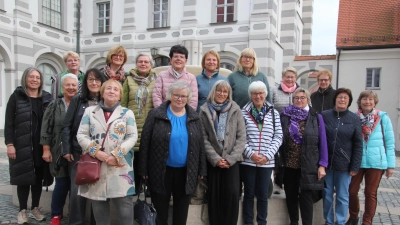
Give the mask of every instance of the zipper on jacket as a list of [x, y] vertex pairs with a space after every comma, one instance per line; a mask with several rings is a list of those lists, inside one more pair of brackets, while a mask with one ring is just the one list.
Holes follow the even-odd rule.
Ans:
[[[258, 153], [260, 154], [261, 149], [262, 133], [262, 128], [260, 130], [260, 128], [255, 120], [252, 116], [250, 112], [247, 111], [250, 117], [258, 129], [259, 131], [259, 146]], [[262, 121], [262, 126], [264, 125], [264, 119], [268, 112], [269, 111], [267, 111]], [[258, 167], [257, 163], [256, 166], [257, 167]]]
[[324, 95], [322, 95], [323, 99], [321, 109], [321, 113], [324, 109]]
[[338, 117], [338, 122], [336, 130], [335, 138], [334, 139], [334, 143], [332, 155], [330, 166], [330, 169], [332, 169], [333, 164], [333, 160], [335, 152], [336, 145], [337, 141], [335, 140], [337, 140], [337, 136], [340, 124], [340, 117]]

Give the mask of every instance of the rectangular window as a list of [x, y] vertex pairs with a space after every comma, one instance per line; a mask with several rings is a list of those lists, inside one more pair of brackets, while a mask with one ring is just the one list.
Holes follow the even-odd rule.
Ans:
[[61, 26], [61, 0], [43, 0], [42, 5], [42, 11], [43, 15], [42, 17], [43, 23], [50, 26], [55, 28], [62, 29]]
[[110, 3], [108, 2], [104, 3], [99, 3], [97, 4], [98, 12], [98, 33], [105, 33], [110, 32]]
[[168, 0], [154, 0], [153, 11], [153, 28], [167, 27], [168, 15]]
[[380, 89], [380, 74], [381, 68], [367, 68], [366, 86], [366, 89]]
[[217, 6], [216, 4], [217, 10], [217, 22], [229, 22], [234, 21], [234, 14], [235, 10], [234, 9], [235, 5], [234, 0], [217, 0]]

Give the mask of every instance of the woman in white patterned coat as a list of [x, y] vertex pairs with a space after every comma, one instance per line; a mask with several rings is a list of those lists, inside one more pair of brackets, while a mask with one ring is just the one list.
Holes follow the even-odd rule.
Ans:
[[[88, 185], [80, 185], [78, 194], [84, 197], [92, 200], [93, 212], [97, 225], [110, 225], [110, 207], [109, 203], [111, 198], [118, 214], [120, 224], [131, 224], [133, 220], [133, 196], [135, 193], [133, 164], [133, 147], [137, 140], [137, 129], [134, 115], [132, 111], [121, 106], [119, 101], [122, 95], [122, 86], [118, 81], [112, 80], [108, 80], [102, 86], [100, 92], [102, 99], [97, 106], [88, 107], [83, 115], [77, 136], [77, 140], [82, 148], [82, 153], [89, 153], [89, 155], [102, 161], [100, 175], [100, 180], [94, 184]], [[104, 148], [101, 147], [104, 140]]]

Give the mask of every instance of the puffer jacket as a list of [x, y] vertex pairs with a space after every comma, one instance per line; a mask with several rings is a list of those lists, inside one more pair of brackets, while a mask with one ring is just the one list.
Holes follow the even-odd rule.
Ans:
[[[139, 112], [139, 105], [136, 100], [136, 94], [140, 86], [132, 77], [132, 75], [129, 75], [123, 85], [123, 95], [121, 101], [121, 106], [128, 108], [133, 111], [135, 116], [138, 133], [138, 139], [134, 147], [134, 151], [137, 152], [139, 151], [139, 147], [142, 130], [146, 118], [150, 110], [153, 109], [152, 92], [154, 88], [155, 83], [155, 79], [147, 86], [148, 92], [146, 107], [142, 110], [142, 114], [139, 115], [138, 110]], [[151, 69], [149, 76], [156, 76], [155, 72]], [[130, 73], [132, 73], [132, 69], [131, 71]]]
[[334, 103], [333, 99], [336, 92], [337, 91], [331, 87], [333, 86], [329, 85], [329, 87], [323, 92], [321, 92], [321, 88], [319, 88], [316, 92], [312, 93], [310, 98], [311, 98], [312, 107], [319, 113], [320, 113], [325, 110], [330, 109], [331, 109], [334, 107]]
[[[278, 87], [273, 90], [272, 95], [272, 102], [274, 106], [274, 107], [280, 114], [284, 109], [284, 108], [288, 106], [293, 104], [292, 97], [293, 97], [292, 94], [294, 93], [290, 93], [284, 92], [280, 84]], [[296, 82], [296, 90], [299, 86]]]
[[[377, 123], [370, 136], [368, 142], [363, 141], [363, 146], [362, 159], [360, 168], [372, 168], [376, 169], [385, 170], [388, 168], [396, 168], [395, 143], [395, 139], [391, 121], [389, 117], [386, 112], [379, 111], [378, 114], [379, 118]], [[384, 138], [386, 146], [386, 150], [383, 143], [382, 128], [382, 124], [384, 129]]]
[[156, 80], [152, 95], [153, 99], [153, 104], [155, 108], [159, 106], [167, 100], [166, 96], [169, 86], [173, 83], [178, 80], [183, 80], [187, 82], [190, 86], [192, 93], [192, 98], [188, 101], [188, 105], [192, 107], [196, 112], [198, 103], [198, 90], [196, 78], [194, 75], [186, 71], [186, 68], [183, 69], [179, 77], [177, 78], [174, 76], [172, 66], [168, 70], [160, 72]]
[[63, 155], [68, 154], [78, 154], [78, 155], [82, 154], [82, 150], [77, 140], [76, 136], [81, 120], [86, 108], [89, 107], [88, 101], [84, 99], [81, 99], [80, 95], [78, 95], [73, 97], [68, 108], [68, 111], [65, 117], [62, 130], [62, 135], [61, 139], [63, 146], [62, 151]]
[[[10, 97], [7, 106], [6, 111], [4, 132], [5, 136], [5, 144], [13, 144], [16, 151], [16, 159], [9, 159], [10, 177], [10, 181], [11, 185], [31, 185], [35, 184], [35, 169], [34, 171], [35, 162], [39, 161], [43, 161], [41, 157], [43, 153], [41, 147], [39, 152], [33, 153], [35, 143], [32, 143], [32, 129], [40, 129], [41, 124], [37, 124], [33, 127], [32, 120], [33, 115], [31, 102], [29, 97], [21, 86], [19, 86]], [[43, 90], [42, 93], [42, 107], [43, 113], [46, 109], [47, 105], [51, 102], [52, 98], [51, 94]], [[38, 118], [38, 121], [42, 120]]]
[[203, 133], [205, 145], [205, 149], [208, 161], [211, 165], [215, 167], [219, 160], [223, 158], [232, 166], [237, 162], [243, 160], [242, 153], [243, 153], [246, 141], [246, 133], [244, 121], [241, 110], [238, 105], [234, 102], [232, 102], [232, 105], [228, 112], [226, 128], [224, 138], [224, 145], [222, 149], [218, 142], [213, 120], [212, 121], [212, 116], [207, 103], [202, 105], [200, 109], [200, 114], [199, 116], [202, 122], [203, 126]]
[[327, 139], [328, 141], [328, 169], [336, 171], [349, 172], [353, 171], [358, 172], [361, 163], [362, 153], [362, 142], [361, 123], [359, 118], [356, 114], [351, 112], [348, 110], [338, 112], [334, 108], [329, 110], [326, 110], [321, 113], [325, 122]]
[[[143, 128], [140, 146], [139, 171], [140, 176], [148, 176], [148, 182], [150, 190], [161, 194], [165, 194], [165, 190], [164, 181], [166, 169], [166, 164], [169, 154], [169, 147], [170, 135], [172, 130], [171, 123], [167, 115], [167, 109], [171, 101], [168, 101], [161, 104], [161, 106], [150, 111]], [[186, 194], [191, 194], [195, 189], [197, 184], [198, 176], [207, 176], [205, 151], [204, 146], [204, 141], [202, 131], [202, 124], [196, 111], [191, 107], [186, 104], [185, 108], [187, 115], [187, 127], [189, 139], [188, 142], [187, 170], [185, 190]]]
[[[41, 130], [41, 136], [40, 145], [46, 145], [50, 146], [50, 151], [52, 156], [52, 160], [49, 164], [50, 173], [57, 178], [64, 177], [68, 177], [68, 168], [62, 166], [56, 169], [56, 159], [60, 156], [61, 150], [59, 146], [61, 140], [62, 132], [61, 132], [64, 120], [66, 113], [65, 109], [65, 105], [61, 98], [58, 98], [50, 103], [47, 108], [44, 115]], [[52, 125], [53, 129], [51, 130]]]

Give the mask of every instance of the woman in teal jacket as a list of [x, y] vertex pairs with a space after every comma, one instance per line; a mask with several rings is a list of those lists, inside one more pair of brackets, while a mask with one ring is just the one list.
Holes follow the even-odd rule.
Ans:
[[377, 191], [381, 178], [385, 172], [387, 178], [392, 177], [396, 164], [395, 153], [394, 134], [390, 118], [386, 112], [378, 111], [375, 107], [379, 100], [377, 94], [369, 90], [361, 92], [357, 102], [359, 109], [357, 113], [361, 120], [362, 125], [363, 147], [362, 161], [358, 174], [353, 176], [349, 188], [349, 206], [350, 218], [345, 225], [357, 225], [359, 220], [358, 216], [360, 208], [358, 194], [360, 188], [360, 184], [365, 176], [365, 188], [364, 192], [365, 198], [365, 208], [362, 220], [362, 225], [370, 225], [375, 214], [377, 199]]

